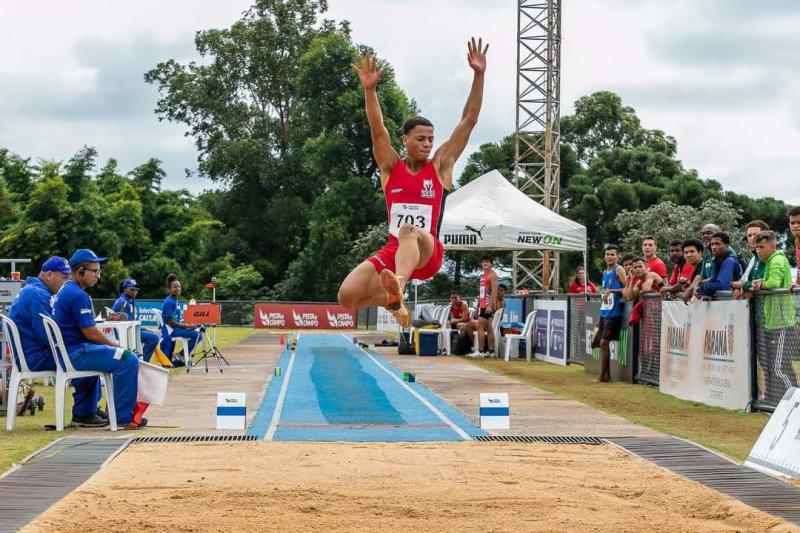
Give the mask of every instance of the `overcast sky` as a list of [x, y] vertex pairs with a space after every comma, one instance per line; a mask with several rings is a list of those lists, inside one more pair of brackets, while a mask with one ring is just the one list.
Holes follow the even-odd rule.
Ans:
[[[565, 0], [562, 21], [562, 113], [570, 113], [575, 99], [598, 90], [614, 90], [637, 112], [646, 127], [662, 129], [678, 140], [678, 155], [687, 168], [696, 168], [702, 177], [720, 180], [725, 188], [754, 196], [774, 196], [800, 204], [800, 99], [800, 0], [763, 0], [756, 5], [745, 0]], [[67, 159], [85, 144], [97, 147], [102, 162], [114, 156], [125, 171], [153, 156], [163, 160], [168, 176], [165, 186], [199, 191], [212, 185], [207, 180], [185, 178], [183, 169], [195, 167], [196, 153], [182, 126], [158, 122], [152, 111], [157, 97], [155, 90], [142, 81], [142, 74], [163, 59], [194, 59], [193, 34], [198, 29], [229, 26], [251, 2], [247, 0], [117, 0], [46, 1], [4, 0], [0, 4], [0, 134], [0, 146], [34, 158]], [[448, 135], [460, 114], [472, 75], [465, 61], [467, 36], [482, 35], [491, 43], [483, 112], [467, 154], [484, 142], [497, 141], [515, 128], [516, 44], [516, 1], [470, 0], [330, 0], [329, 18], [351, 20], [354, 41], [370, 45], [396, 68], [399, 85], [420, 104], [423, 114], [434, 122], [440, 139]]]

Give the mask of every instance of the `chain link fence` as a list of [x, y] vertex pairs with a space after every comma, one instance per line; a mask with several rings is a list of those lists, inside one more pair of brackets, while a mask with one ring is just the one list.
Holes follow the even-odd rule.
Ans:
[[787, 289], [763, 292], [754, 297], [752, 307], [755, 313], [754, 348], [755, 353], [756, 391], [755, 406], [763, 410], [774, 410], [788, 388], [798, 385], [798, 375], [800, 375], [800, 324], [798, 320], [800, 304], [800, 295], [791, 295]]
[[583, 295], [568, 295], [569, 307], [569, 345], [568, 362], [576, 364], [585, 365], [588, 349], [588, 343], [592, 341], [587, 335], [587, 331], [591, 332], [598, 321], [592, 316], [592, 327], [587, 326], [587, 312], [590, 301], [600, 301], [600, 295], [595, 294]]
[[659, 384], [661, 344], [661, 325], [662, 299], [658, 293], [650, 293], [641, 295], [642, 309], [642, 317], [639, 323], [638, 365], [636, 379], [638, 381], [649, 383], [655, 385]]

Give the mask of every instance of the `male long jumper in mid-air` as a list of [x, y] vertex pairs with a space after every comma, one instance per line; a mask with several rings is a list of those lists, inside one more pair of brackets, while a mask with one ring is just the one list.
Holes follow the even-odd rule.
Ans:
[[383, 306], [390, 311], [401, 326], [408, 327], [410, 318], [403, 301], [404, 285], [411, 279], [425, 280], [434, 276], [442, 266], [444, 251], [438, 236], [447, 192], [451, 189], [454, 164], [465, 148], [477, 122], [482, 103], [487, 46], [473, 38], [468, 43], [468, 63], [473, 72], [473, 81], [461, 119], [449, 139], [429, 158], [434, 140], [433, 124], [423, 117], [414, 117], [404, 122], [402, 139], [406, 154], [402, 159], [392, 146], [389, 133], [384, 124], [376, 89], [384, 70], [377, 67], [376, 57], [370, 55], [360, 56], [352, 66], [364, 90], [366, 112], [371, 132], [374, 156], [380, 172], [381, 185], [386, 201], [389, 226], [388, 241], [382, 248], [351, 271], [339, 287], [338, 300], [345, 307]]

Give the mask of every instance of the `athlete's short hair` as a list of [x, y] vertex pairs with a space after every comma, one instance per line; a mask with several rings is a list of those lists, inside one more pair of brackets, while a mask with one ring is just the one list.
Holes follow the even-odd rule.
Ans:
[[634, 257], [634, 254], [630, 253], [626, 253], [621, 257], [620, 261], [624, 264], [624, 263], [629, 261], [633, 261]]
[[702, 253], [705, 248], [701, 240], [697, 239], [692, 238], [692, 239], [683, 240], [682, 247], [684, 250], [689, 247], [694, 247], [697, 251]]
[[610, 244], [606, 246], [604, 251], [614, 250], [618, 255], [620, 252], [620, 247], [614, 244]]
[[633, 263], [640, 262], [644, 263], [645, 261], [642, 257], [636, 256], [637, 257], [633, 257], [632, 261]]
[[425, 126], [433, 128], [433, 125], [430, 120], [420, 116], [416, 116], [409, 119], [404, 122], [402, 130], [404, 135], [406, 135], [417, 126]]
[[769, 230], [770, 229], [768, 224], [762, 220], [757, 219], [750, 222], [746, 225], [746, 229], [748, 229], [752, 227], [756, 227], [763, 231]]
[[508, 290], [506, 285], [504, 284], [500, 284], [499, 283], [498, 288], [504, 290], [502, 291], [506, 291]]
[[683, 242], [679, 239], [674, 239], [669, 242], [670, 247], [676, 246], [677, 247], [681, 247]]
[[777, 237], [776, 233], [770, 230], [765, 230], [756, 235], [756, 242], [758, 243], [762, 241], [775, 242], [777, 241]]
[[791, 208], [790, 208], [787, 214], [787, 216], [791, 217], [792, 216], [796, 216], [800, 215], [800, 206], [796, 206]]
[[730, 237], [727, 233], [720, 231], [715, 233], [712, 237], [712, 239], [716, 238], [720, 240], [723, 244], [728, 245], [730, 245]]
[[484, 255], [480, 257], [479, 263], [481, 263], [485, 260], [487, 260], [491, 262], [493, 262], [493, 258], [491, 255], [487, 254]]

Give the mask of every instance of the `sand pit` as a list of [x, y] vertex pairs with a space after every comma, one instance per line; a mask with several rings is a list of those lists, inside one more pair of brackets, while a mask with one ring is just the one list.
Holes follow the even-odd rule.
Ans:
[[105, 532], [110, 531], [326, 531], [400, 532], [405, 531], [597, 531], [632, 532], [799, 531], [796, 527], [609, 446], [559, 446], [543, 444], [507, 444], [461, 443], [437, 444], [262, 443], [212, 444], [133, 445], [85, 485], [55, 506], [23, 531]]

